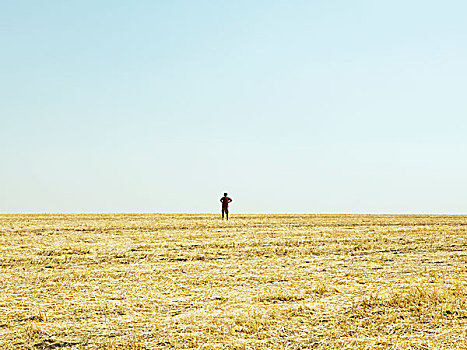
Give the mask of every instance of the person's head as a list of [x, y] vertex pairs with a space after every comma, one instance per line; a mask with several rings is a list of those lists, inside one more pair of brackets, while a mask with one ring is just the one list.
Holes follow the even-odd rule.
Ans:
[[224, 193], [224, 197], [225, 197], [229, 194], [226, 193]]

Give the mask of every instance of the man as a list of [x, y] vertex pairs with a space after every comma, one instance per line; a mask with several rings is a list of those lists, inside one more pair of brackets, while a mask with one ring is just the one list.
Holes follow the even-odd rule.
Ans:
[[222, 219], [224, 219], [224, 212], [226, 216], [226, 220], [228, 220], [228, 216], [229, 212], [228, 207], [230, 202], [232, 202], [232, 199], [227, 196], [227, 193], [224, 193], [224, 197], [221, 198], [220, 201], [222, 204]]

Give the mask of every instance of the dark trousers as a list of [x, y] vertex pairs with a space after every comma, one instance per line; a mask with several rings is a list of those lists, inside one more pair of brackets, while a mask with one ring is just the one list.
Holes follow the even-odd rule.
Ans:
[[224, 212], [228, 221], [229, 208], [227, 207], [222, 207], [222, 218], [224, 218]]

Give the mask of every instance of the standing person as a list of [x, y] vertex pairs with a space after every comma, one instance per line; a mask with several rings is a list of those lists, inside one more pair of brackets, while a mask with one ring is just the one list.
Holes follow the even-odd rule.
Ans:
[[227, 193], [224, 193], [224, 197], [221, 198], [220, 201], [222, 204], [222, 219], [224, 219], [224, 212], [226, 216], [226, 220], [228, 220], [229, 208], [228, 210], [229, 204], [231, 201], [232, 203], [232, 199], [227, 196]]

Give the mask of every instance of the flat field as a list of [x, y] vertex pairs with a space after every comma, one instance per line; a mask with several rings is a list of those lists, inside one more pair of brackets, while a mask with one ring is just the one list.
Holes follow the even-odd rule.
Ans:
[[233, 215], [229, 222], [221, 221], [219, 215], [122, 215], [0, 215], [0, 349], [363, 349], [467, 349], [467, 216], [295, 215]]

